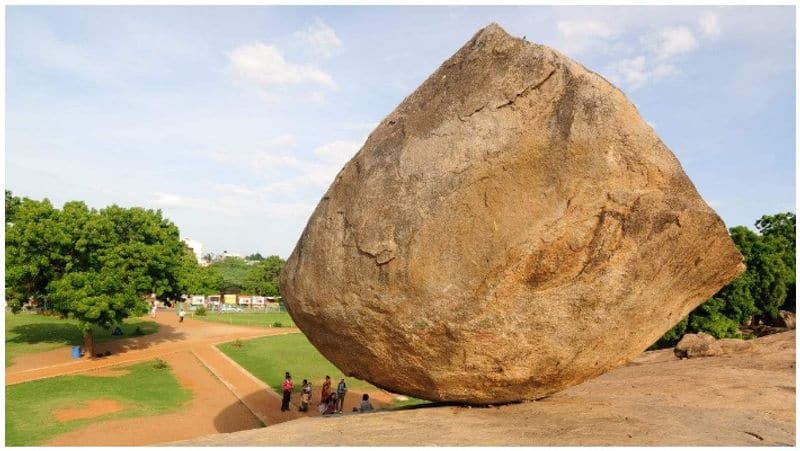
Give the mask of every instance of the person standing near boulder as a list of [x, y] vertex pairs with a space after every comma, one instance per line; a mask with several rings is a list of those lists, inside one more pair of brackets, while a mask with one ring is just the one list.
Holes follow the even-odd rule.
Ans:
[[337, 386], [337, 391], [336, 391], [338, 403], [338, 412], [343, 414], [344, 400], [345, 396], [347, 392], [347, 385], [344, 378], [342, 378]]
[[281, 411], [288, 411], [292, 392], [293, 388], [293, 383], [290, 376], [287, 371], [285, 379], [282, 384], [283, 394], [283, 398], [282, 402]]
[[325, 381], [322, 386], [321, 393], [320, 404], [327, 403], [328, 399], [331, 394], [331, 381], [330, 376], [325, 375]]
[[301, 404], [299, 410], [303, 412], [306, 412], [311, 401], [312, 389], [312, 385], [304, 378], [303, 385], [301, 391]]

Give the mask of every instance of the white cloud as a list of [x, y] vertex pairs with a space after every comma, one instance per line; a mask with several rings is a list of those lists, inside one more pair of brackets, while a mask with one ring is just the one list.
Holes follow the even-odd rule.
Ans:
[[308, 44], [313, 53], [326, 58], [333, 56], [341, 50], [343, 46], [342, 42], [338, 37], [333, 29], [322, 20], [317, 17], [314, 22], [307, 29], [298, 31], [294, 34], [299, 38]]
[[678, 69], [673, 65], [662, 62], [654, 65], [650, 64], [645, 56], [640, 55], [634, 58], [621, 60], [608, 66], [606, 72], [609, 78], [615, 83], [623, 86], [632, 91], [638, 89], [643, 86], [648, 82], [660, 80], [678, 73]]
[[285, 134], [270, 138], [264, 141], [263, 145], [268, 148], [293, 147], [296, 145], [296, 140], [294, 136], [290, 134]]
[[295, 64], [286, 61], [278, 48], [272, 45], [258, 42], [237, 47], [229, 55], [230, 70], [237, 80], [253, 83], [265, 89], [304, 84], [313, 84], [328, 87], [335, 87], [335, 83], [330, 75], [312, 65]]
[[657, 59], [664, 60], [682, 54], [689, 53], [697, 49], [698, 45], [697, 41], [694, 36], [688, 28], [681, 26], [679, 27], [669, 27], [662, 30], [658, 35], [647, 37], [644, 40]]
[[342, 165], [354, 156], [363, 143], [351, 141], [336, 140], [316, 147], [313, 151], [314, 155], [324, 162], [331, 164]]
[[214, 151], [209, 154], [210, 158], [218, 162], [241, 166], [256, 170], [287, 168], [294, 168], [301, 165], [301, 161], [286, 150], [295, 147], [296, 143], [295, 137], [289, 134], [285, 134], [270, 138], [262, 142], [260, 146], [254, 150], [237, 151], [223, 150], [218, 150]]
[[562, 39], [558, 44], [559, 49], [569, 54], [577, 55], [592, 49], [604, 51], [607, 51], [607, 41], [617, 36], [620, 33], [605, 22], [596, 20], [586, 19], [580, 20], [564, 20], [557, 22], [558, 33]]
[[255, 192], [246, 186], [234, 184], [218, 184], [220, 183], [214, 185], [214, 190], [221, 193], [239, 196], [251, 196], [255, 194]]
[[611, 28], [607, 23], [594, 20], [570, 20], [566, 21], [559, 21], [557, 24], [558, 32], [564, 37], [570, 39], [574, 39], [597, 38], [606, 39], [616, 35], [616, 31]]
[[216, 203], [201, 199], [188, 197], [177, 194], [159, 192], [154, 199], [152, 199], [150, 203], [160, 207], [202, 210], [215, 211], [220, 210]]
[[699, 19], [699, 23], [702, 34], [707, 37], [714, 38], [719, 37], [721, 33], [721, 28], [718, 17], [714, 12], [706, 11]]

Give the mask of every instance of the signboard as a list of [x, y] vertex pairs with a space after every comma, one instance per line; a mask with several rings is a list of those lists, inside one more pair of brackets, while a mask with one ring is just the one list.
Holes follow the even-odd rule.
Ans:
[[201, 295], [194, 295], [192, 296], [191, 297], [191, 305], [203, 305], [205, 302], [205, 296]]
[[251, 297], [249, 296], [239, 296], [238, 303], [241, 305], [248, 305], [248, 307], [251, 303]]
[[224, 297], [224, 304], [236, 304], [237, 302], [237, 295], [235, 294], [225, 294]]
[[213, 305], [221, 303], [220, 302], [220, 296], [218, 295], [209, 295], [207, 299], [208, 299], [208, 303]]

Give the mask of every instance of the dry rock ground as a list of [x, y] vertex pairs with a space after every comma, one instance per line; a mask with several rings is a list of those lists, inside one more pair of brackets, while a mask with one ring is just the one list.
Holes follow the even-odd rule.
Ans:
[[182, 446], [313, 445], [453, 445], [457, 446], [486, 445], [766, 445], [795, 445], [796, 331], [757, 338], [746, 353], [688, 359], [677, 359], [672, 349], [644, 353], [626, 366], [539, 401], [484, 408], [445, 406], [329, 418], [305, 418], [256, 430], [216, 435], [175, 443]]

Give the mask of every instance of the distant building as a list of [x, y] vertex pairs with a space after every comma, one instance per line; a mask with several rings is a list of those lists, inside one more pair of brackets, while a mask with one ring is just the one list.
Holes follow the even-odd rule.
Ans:
[[183, 241], [193, 252], [199, 264], [203, 265], [202, 254], [202, 243], [199, 242], [190, 238], [184, 238]]

